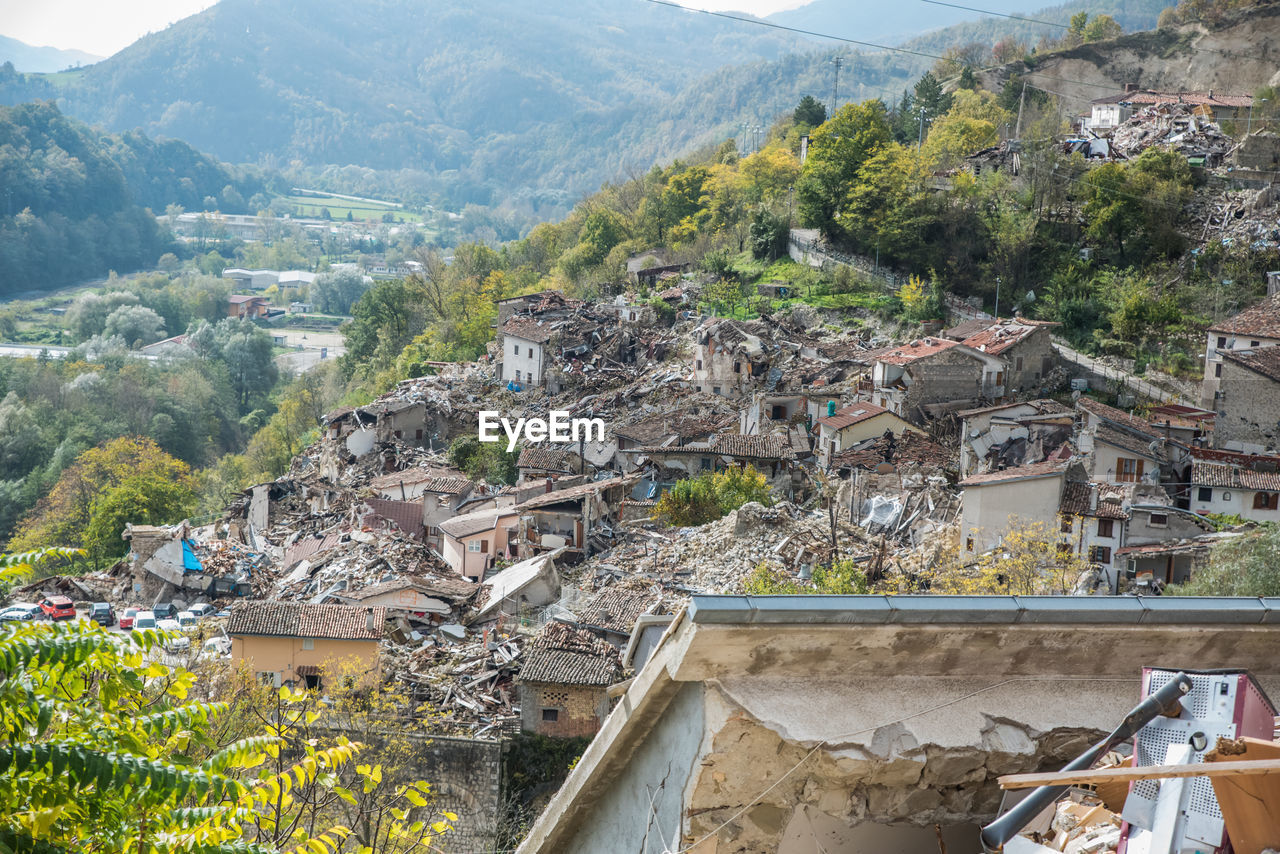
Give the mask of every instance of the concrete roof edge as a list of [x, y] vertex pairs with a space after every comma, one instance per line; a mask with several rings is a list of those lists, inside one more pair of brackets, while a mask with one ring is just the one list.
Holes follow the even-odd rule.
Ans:
[[1184, 624], [1260, 624], [1280, 621], [1280, 600], [1249, 597], [1178, 597], [992, 596], [781, 595], [777, 596], [694, 595], [687, 611], [693, 624], [803, 624], [976, 623], [1005, 624], [1035, 623], [1135, 625], [1141, 623]]

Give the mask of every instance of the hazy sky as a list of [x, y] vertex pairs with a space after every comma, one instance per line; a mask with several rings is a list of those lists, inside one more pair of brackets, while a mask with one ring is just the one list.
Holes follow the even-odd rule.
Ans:
[[[77, 49], [104, 56], [113, 54], [149, 32], [161, 30], [171, 23], [213, 5], [213, 0], [0, 0], [0, 34], [37, 46], [51, 46], [63, 49]], [[760, 16], [806, 4], [807, 0], [683, 0], [683, 5], [704, 9], [745, 11]]]

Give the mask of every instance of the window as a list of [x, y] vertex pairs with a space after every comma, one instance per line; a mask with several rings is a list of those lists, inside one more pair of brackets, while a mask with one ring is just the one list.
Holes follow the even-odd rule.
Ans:
[[1109, 564], [1111, 561], [1111, 548], [1100, 546], [1090, 546], [1089, 559], [1092, 562], [1102, 564]]
[[423, 437], [423, 429], [420, 428], [415, 430], [415, 438], [420, 441]]
[[1212, 488], [1200, 487], [1197, 492], [1197, 500], [1203, 502], [1211, 502], [1213, 498], [1213, 492]]
[[1251, 341], [1250, 343], [1250, 347], [1253, 348], [1257, 348], [1261, 342], [1257, 341]]
[[1280, 509], [1280, 493], [1274, 493], [1258, 492], [1254, 494], [1253, 507], [1255, 509], [1273, 510]]
[[1220, 363], [1215, 365], [1214, 372], [1215, 377], [1221, 377], [1222, 373], [1222, 366]]
[[467, 551], [473, 553], [481, 553], [481, 545], [483, 541], [477, 540], [472, 540], [467, 543]]
[[1135, 483], [1141, 480], [1144, 470], [1144, 459], [1126, 458], [1121, 457], [1117, 459], [1117, 481]]
[[636, 314], [634, 311], [630, 311], [632, 312], [629, 312], [629, 320], [631, 321], [635, 321], [636, 319]]
[[703, 366], [703, 363], [701, 359], [697, 359], [695, 363], [695, 368], [698, 370], [702, 370]]
[[787, 416], [787, 409], [785, 405], [773, 405], [771, 408], [771, 420], [778, 421], [786, 420]]
[[558, 709], [554, 708], [543, 708], [541, 712], [541, 717], [544, 722], [554, 722], [558, 721]]
[[975, 550], [975, 546], [974, 539], [971, 537], [966, 538], [966, 550], [971, 552]]
[[482, 553], [488, 553], [489, 549], [489, 544], [487, 540], [479, 540], [480, 549], [478, 550]]
[[1164, 513], [1151, 513], [1149, 519], [1149, 524], [1153, 527], [1167, 527], [1168, 523], [1168, 515]]
[[719, 395], [721, 394], [721, 387], [717, 386], [713, 386], [712, 390], [714, 394]]
[[1225, 348], [1227, 340], [1225, 336], [1219, 336], [1217, 340], [1217, 348]]
[[1069, 554], [1071, 550], [1071, 545], [1066, 542], [1058, 542], [1057, 545], [1057, 550], [1059, 554]]
[[302, 650], [314, 650], [314, 638], [304, 638], [302, 641]]
[[514, 345], [513, 348], [513, 355], [518, 356], [519, 356], [520, 352], [520, 350], [519, 345]]
[[1106, 519], [1098, 519], [1097, 535], [1100, 537], [1110, 538], [1114, 536], [1113, 531], [1114, 520]]
[[1061, 518], [1061, 532], [1066, 533], [1070, 533], [1073, 529], [1073, 517], [1068, 515], [1063, 515]]
[[735, 361], [733, 365], [733, 373], [741, 373], [741, 362]]
[[707, 457], [700, 458], [700, 466], [702, 470], [711, 470], [712, 466], [712, 462], [711, 458]]
[[1020, 372], [1023, 370], [1023, 357], [1017, 357], [1015, 361], [1015, 371]]

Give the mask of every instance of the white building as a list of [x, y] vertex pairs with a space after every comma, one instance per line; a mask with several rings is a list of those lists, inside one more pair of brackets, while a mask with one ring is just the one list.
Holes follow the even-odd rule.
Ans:
[[1261, 522], [1280, 522], [1280, 474], [1275, 471], [1277, 460], [1268, 465], [1273, 471], [1260, 471], [1230, 464], [1196, 460], [1192, 466], [1190, 498], [1190, 510], [1199, 513], [1217, 513], [1238, 515], [1246, 519]]
[[507, 320], [501, 327], [503, 353], [502, 378], [503, 382], [513, 382], [523, 386], [542, 386], [545, 380], [546, 348], [553, 334], [551, 323], [531, 316], [516, 316]]
[[1280, 273], [1270, 273], [1268, 285], [1269, 296], [1261, 302], [1232, 317], [1211, 326], [1207, 332], [1205, 368], [1201, 392], [1201, 406], [1217, 412], [1216, 400], [1223, 369], [1222, 351], [1253, 351], [1280, 345], [1280, 294], [1275, 292]]

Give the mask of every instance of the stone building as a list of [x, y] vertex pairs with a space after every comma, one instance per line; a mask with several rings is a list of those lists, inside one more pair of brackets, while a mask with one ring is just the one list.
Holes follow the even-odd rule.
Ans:
[[1269, 277], [1267, 298], [1238, 314], [1208, 328], [1204, 377], [1201, 389], [1201, 407], [1219, 411], [1216, 399], [1222, 375], [1225, 368], [1223, 354], [1234, 351], [1255, 351], [1280, 345], [1280, 293], [1276, 293], [1275, 277]]
[[608, 687], [621, 679], [622, 673], [619, 654], [613, 646], [589, 631], [558, 622], [550, 622], [526, 653], [519, 679], [523, 728], [527, 731], [559, 738], [590, 737], [597, 732], [609, 712]]
[[1214, 427], [1214, 443], [1216, 447], [1248, 453], [1260, 453], [1280, 449], [1280, 348], [1269, 347], [1250, 351], [1221, 353], [1219, 388], [1217, 394], [1217, 416]]
[[873, 403], [919, 425], [942, 411], [973, 406], [984, 401], [998, 401], [1005, 396], [1006, 361], [1001, 357], [980, 352], [960, 343], [942, 338], [926, 337], [892, 349], [877, 356], [872, 368]]
[[693, 349], [694, 387], [695, 391], [731, 396], [743, 394], [758, 386], [762, 386], [767, 378], [774, 353], [770, 351], [769, 330], [759, 321], [740, 321], [729, 319], [715, 319], [706, 323], [695, 332], [695, 345]]
[[1006, 392], [1010, 396], [1035, 392], [1042, 388], [1059, 360], [1052, 346], [1051, 329], [1061, 324], [1050, 322], [1014, 318], [998, 321], [982, 331], [967, 338], [961, 343], [980, 352], [1004, 358], [1008, 366], [1004, 381]]
[[867, 402], [859, 402], [845, 407], [817, 420], [816, 424], [818, 436], [818, 457], [821, 465], [829, 467], [832, 456], [869, 439], [880, 438], [887, 430], [898, 437], [909, 431], [924, 435], [920, 430], [903, 419], [883, 408]]

